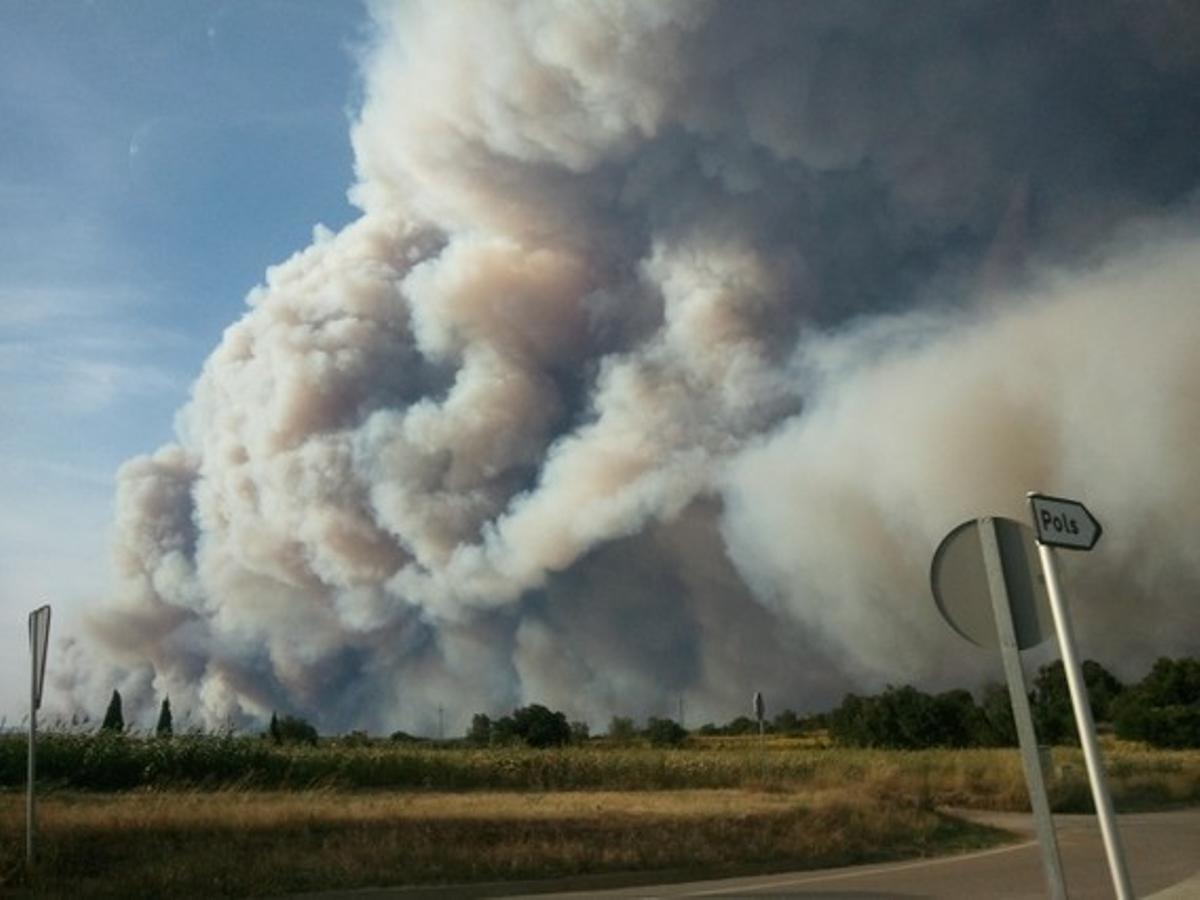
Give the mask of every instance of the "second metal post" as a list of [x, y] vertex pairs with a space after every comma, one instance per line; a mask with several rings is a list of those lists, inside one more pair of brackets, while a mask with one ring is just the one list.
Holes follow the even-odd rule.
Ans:
[[1054, 548], [1038, 542], [1038, 550], [1075, 717], [1112, 880], [1119, 900], [1133, 900], [1134, 895], [1130, 881], [1107, 784], [1084, 678], [1075, 645], [1073, 632], [1058, 577]]

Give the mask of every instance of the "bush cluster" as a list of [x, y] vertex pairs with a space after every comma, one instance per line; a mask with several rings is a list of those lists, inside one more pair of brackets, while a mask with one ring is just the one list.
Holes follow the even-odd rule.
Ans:
[[307, 744], [311, 746], [316, 746], [318, 739], [318, 733], [315, 727], [305, 720], [301, 718], [289, 715], [280, 718], [273, 712], [266, 735], [276, 744]]
[[987, 745], [993, 734], [986, 717], [969, 692], [958, 690], [932, 696], [909, 686], [889, 687], [881, 695], [867, 697], [851, 694], [830, 714], [829, 725], [832, 736], [841, 743], [862, 747], [881, 747], [903, 749], [917, 749], [927, 747], [962, 747]]
[[[785, 709], [763, 722], [763, 730], [766, 734], [777, 735], [798, 735], [818, 731], [828, 727], [828, 713], [822, 713], [800, 716], [792, 709]], [[758, 720], [741, 714], [723, 725], [708, 722], [697, 729], [697, 734], [705, 737], [754, 735], [760, 733]]]
[[[970, 693], [961, 689], [931, 696], [911, 686], [888, 687], [881, 694], [867, 697], [850, 694], [826, 718], [831, 736], [840, 743], [861, 747], [895, 748], [1015, 746], [1017, 739], [1007, 688], [989, 684], [977, 704]], [[1112, 673], [1091, 659], [1083, 662], [1082, 669], [1093, 716], [1097, 722], [1112, 722], [1119, 737], [1165, 748], [1200, 747], [1200, 661], [1160, 659], [1143, 681], [1131, 687], [1124, 686]], [[1079, 744], [1070, 695], [1061, 661], [1039, 668], [1029, 699], [1039, 742], [1054, 745]]]
[[673, 720], [665, 718], [652, 718], [648, 720], [644, 735], [652, 746], [679, 746], [687, 739], [687, 732], [681, 725]]
[[515, 709], [512, 714], [494, 721], [484, 714], [475, 714], [465, 740], [477, 746], [500, 745], [519, 743], [536, 748], [564, 746], [572, 741], [573, 736], [586, 738], [586, 727], [573, 729], [563, 713], [550, 710], [539, 703]]
[[1173, 660], [1162, 658], [1157, 661], [1149, 674], [1137, 685], [1124, 692], [1113, 704], [1113, 719], [1117, 735], [1125, 739], [1145, 741], [1155, 747], [1168, 748], [1200, 747], [1200, 660], [1192, 659]]

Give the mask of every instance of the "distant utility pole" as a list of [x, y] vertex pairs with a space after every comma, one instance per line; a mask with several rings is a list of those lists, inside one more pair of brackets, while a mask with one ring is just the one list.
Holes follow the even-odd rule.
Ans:
[[678, 721], [681, 727], [685, 727], [684, 722], [684, 700], [683, 695], [680, 695], [678, 699]]

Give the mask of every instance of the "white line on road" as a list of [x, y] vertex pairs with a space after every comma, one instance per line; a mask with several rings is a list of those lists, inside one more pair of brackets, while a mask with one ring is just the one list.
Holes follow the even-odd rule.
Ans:
[[757, 891], [774, 890], [821, 882], [845, 880], [903, 871], [916, 868], [929, 867], [972, 860], [984, 857], [1017, 851], [1034, 845], [1036, 841], [1026, 841], [1021, 843], [954, 856], [905, 863], [888, 866], [887, 865], [849, 872], [808, 876], [787, 881], [774, 880], [760, 885], [748, 885], [742, 884], [736, 887], [719, 888], [696, 892], [689, 896], [707, 896], [727, 894], [741, 894]]

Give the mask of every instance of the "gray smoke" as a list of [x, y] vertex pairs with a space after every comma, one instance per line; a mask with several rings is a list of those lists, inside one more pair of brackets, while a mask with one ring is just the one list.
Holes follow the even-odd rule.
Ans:
[[696, 718], [731, 717], [761, 688], [775, 707], [817, 708], [847, 689], [915, 679], [930, 687], [985, 675], [992, 665], [938, 621], [925, 579], [937, 540], [960, 520], [989, 512], [1020, 517], [1028, 489], [1082, 496], [1107, 524], [1102, 548], [1068, 574], [1088, 606], [1080, 622], [1087, 651], [1129, 673], [1157, 654], [1197, 650], [1200, 504], [1200, 236], [1194, 200], [1200, 165], [1200, 15], [1192, 4], [1124, 3], [456, 2], [376, 4], [374, 45], [364, 57], [365, 102], [353, 130], [360, 218], [273, 268], [205, 364], [172, 445], [126, 464], [119, 474], [115, 600], [94, 616], [96, 669], [138, 699], [162, 693], [211, 722], [296, 710], [328, 728], [429, 728], [442, 704], [456, 729], [472, 714], [540, 700], [599, 725], [613, 714], [671, 713], [681, 695]]

